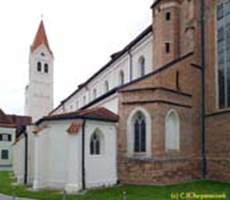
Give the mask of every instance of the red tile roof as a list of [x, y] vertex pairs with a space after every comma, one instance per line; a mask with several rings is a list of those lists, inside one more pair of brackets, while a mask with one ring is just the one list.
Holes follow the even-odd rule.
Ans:
[[51, 120], [56, 120], [75, 119], [86, 119], [103, 121], [116, 122], [119, 120], [119, 116], [110, 111], [105, 108], [101, 107], [97, 107], [95, 108], [88, 109], [84, 110], [81, 110], [74, 112], [65, 113], [56, 115], [53, 115], [47, 116], [43, 118], [36, 122], [36, 124], [38, 124], [44, 121]]
[[7, 127], [12, 128], [19, 127], [19, 126], [31, 124], [32, 120], [31, 117], [26, 116], [12, 115], [8, 115], [4, 113], [2, 109], [0, 109], [0, 127]]
[[67, 130], [68, 133], [71, 134], [77, 134], [80, 130], [82, 126], [82, 123], [80, 122], [76, 123], [78, 122], [72, 122]]
[[35, 37], [33, 43], [31, 47], [31, 50], [32, 52], [40, 46], [40, 45], [44, 44], [48, 49], [52, 56], [53, 54], [49, 46], [49, 44], [45, 29], [44, 24], [42, 19], [41, 21]]
[[2, 109], [0, 109], [0, 124], [10, 125], [13, 124], [13, 123], [9, 117], [4, 113]]
[[12, 115], [8, 115], [8, 116], [11, 120], [13, 123], [14, 124], [17, 126], [27, 125], [32, 124], [32, 118], [30, 116], [26, 116]]

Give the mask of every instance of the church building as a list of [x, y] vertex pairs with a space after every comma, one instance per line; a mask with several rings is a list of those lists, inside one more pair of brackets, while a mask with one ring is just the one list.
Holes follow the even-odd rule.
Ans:
[[[118, 182], [132, 184], [168, 184], [205, 178], [210, 179], [230, 181], [230, 83], [229, 79], [230, 59], [230, 0], [156, 0], [151, 7], [152, 15], [152, 23], [141, 33], [122, 49], [111, 56], [111, 60], [85, 82], [79, 85], [77, 89], [53, 109], [53, 55], [46, 36], [43, 21], [39, 27], [38, 33], [31, 48], [30, 63], [30, 83], [26, 91], [26, 112], [33, 117], [34, 125], [26, 128], [30, 139], [29, 174], [28, 179], [35, 190], [48, 187], [65, 189], [71, 193], [90, 188], [113, 185]], [[20, 140], [15, 146], [18, 156], [22, 155], [19, 150]], [[16, 174], [25, 174], [21, 169]]]

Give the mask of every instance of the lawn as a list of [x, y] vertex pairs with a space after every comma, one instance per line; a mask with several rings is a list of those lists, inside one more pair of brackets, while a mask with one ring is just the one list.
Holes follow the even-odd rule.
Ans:
[[[214, 193], [223, 193], [230, 194], [230, 183], [224, 183], [213, 181], [209, 181], [206, 180], [202, 181], [196, 181], [188, 183], [166, 186], [136, 186], [132, 185], [118, 186], [112, 188], [90, 191], [83, 195], [78, 195], [76, 196], [70, 195], [65, 199], [70, 200], [122, 200], [122, 196], [123, 192], [127, 192], [127, 200], [169, 200], [172, 193], [183, 192], [193, 192], [201, 194]], [[48, 191], [34, 192], [30, 191], [30, 189], [23, 186], [16, 186], [15, 190], [17, 197], [28, 197], [36, 199], [45, 200], [61, 200], [62, 196], [60, 191]], [[11, 176], [11, 172], [0, 172], [0, 193], [8, 194], [12, 194]]]

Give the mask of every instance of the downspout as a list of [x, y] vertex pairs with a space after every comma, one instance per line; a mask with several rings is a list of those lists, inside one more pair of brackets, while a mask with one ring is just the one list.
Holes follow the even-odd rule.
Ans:
[[133, 76], [132, 77], [133, 74], [133, 62], [132, 55], [130, 50], [128, 50], [129, 60], [129, 65], [130, 77], [129, 78], [131, 83]]
[[26, 126], [22, 126], [21, 129], [21, 134], [23, 134], [25, 138], [25, 148], [24, 152], [25, 156], [24, 163], [24, 184], [26, 185], [28, 181], [28, 135], [26, 130]]
[[82, 190], [85, 190], [86, 189], [85, 176], [85, 129], [86, 121], [87, 120], [83, 119], [82, 132]]
[[202, 142], [201, 148], [202, 164], [201, 168], [202, 174], [202, 178], [205, 179], [207, 174], [207, 168], [206, 149], [206, 136], [205, 129], [206, 131], [205, 115], [206, 111], [205, 104], [205, 70], [206, 66], [205, 49], [205, 0], [201, 0], [200, 10], [201, 14], [201, 37], [201, 68], [202, 66], [201, 75], [201, 91], [202, 95], [201, 106], [201, 113], [202, 117], [201, 122], [201, 144]]

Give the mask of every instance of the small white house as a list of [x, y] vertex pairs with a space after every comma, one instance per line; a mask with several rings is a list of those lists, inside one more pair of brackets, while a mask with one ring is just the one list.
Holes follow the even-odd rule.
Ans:
[[14, 142], [15, 138], [15, 127], [5, 126], [1, 125], [0, 130], [0, 170], [11, 170], [12, 168], [12, 143]]
[[30, 117], [13, 115], [9, 115], [4, 113], [3, 110], [0, 109], [0, 170], [12, 170], [13, 164], [13, 152], [12, 147], [15, 141], [16, 135], [16, 129], [22, 125], [26, 125], [30, 123], [31, 120]]
[[45, 117], [39, 120], [34, 128], [34, 132], [35, 136], [34, 141], [34, 162], [33, 189], [51, 188], [64, 189], [69, 193], [75, 193], [83, 189], [105, 186], [110, 186], [116, 184], [117, 180], [116, 153], [116, 123], [118, 119], [117, 115], [104, 108], [94, 108], [92, 109]]

